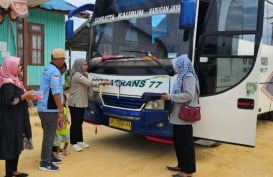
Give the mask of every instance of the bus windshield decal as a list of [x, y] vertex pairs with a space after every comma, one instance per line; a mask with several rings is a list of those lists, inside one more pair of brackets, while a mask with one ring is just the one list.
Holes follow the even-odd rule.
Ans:
[[149, 79], [143, 80], [117, 80], [101, 79], [94, 78], [92, 79], [93, 83], [95, 80], [95, 82], [104, 81], [109, 81], [113, 83], [111, 84], [119, 87], [137, 87], [141, 88], [143, 87], [154, 88], [158, 88], [162, 83], [163, 85], [163, 81], [147, 80]]
[[112, 14], [95, 18], [95, 20], [92, 24], [92, 26], [105, 23], [113, 22], [117, 21], [126, 20], [133, 18], [144, 17], [150, 16], [158, 14], [167, 14], [176, 13], [180, 13], [180, 5], [172, 5], [168, 6], [164, 6], [160, 7], [150, 8], [148, 12], [145, 12], [144, 9], [137, 10], [131, 11], [121, 12], [116, 15]]

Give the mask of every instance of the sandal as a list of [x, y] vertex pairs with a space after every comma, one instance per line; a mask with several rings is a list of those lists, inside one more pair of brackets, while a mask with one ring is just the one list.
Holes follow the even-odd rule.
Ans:
[[63, 150], [62, 153], [65, 157], [66, 156], [70, 155], [70, 152], [66, 150]]
[[181, 171], [181, 168], [177, 166], [175, 167], [168, 166], [166, 167], [168, 170], [175, 171]]
[[14, 172], [12, 176], [17, 177], [27, 177], [29, 175], [27, 173], [19, 172], [15, 172], [15, 174]]
[[174, 174], [174, 175], [171, 176], [174, 177], [185, 177], [178, 174]]
[[192, 177], [192, 175], [190, 174], [181, 174], [180, 173], [172, 175], [172, 177]]

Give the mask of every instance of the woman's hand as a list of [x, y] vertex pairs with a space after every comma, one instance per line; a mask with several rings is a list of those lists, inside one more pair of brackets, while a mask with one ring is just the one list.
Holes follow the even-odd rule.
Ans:
[[34, 105], [32, 100], [27, 98], [26, 97], [26, 102], [27, 100], [28, 107], [33, 107]]
[[33, 90], [28, 91], [24, 92], [25, 93], [21, 95], [21, 99], [23, 100], [27, 99], [25, 100], [34, 100], [35, 99], [35, 95]]
[[109, 81], [100, 81], [100, 83], [99, 81], [97, 85], [99, 86], [102, 85], [104, 86], [105, 85], [111, 85], [113, 83]]
[[164, 100], [168, 100], [168, 94], [166, 93], [164, 93], [162, 94], [160, 99]]

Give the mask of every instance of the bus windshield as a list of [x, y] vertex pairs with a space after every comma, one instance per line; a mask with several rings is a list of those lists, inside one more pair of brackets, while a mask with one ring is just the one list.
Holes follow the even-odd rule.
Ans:
[[[148, 2], [143, 0], [141, 1], [131, 1], [126, 3], [125, 1], [115, 2], [97, 1], [92, 23], [91, 24], [93, 31], [92, 57], [102, 56], [103, 55], [119, 55], [137, 58], [141, 58], [151, 54], [158, 59], [166, 59], [175, 57], [182, 54], [189, 53], [189, 41], [182, 40], [185, 31], [180, 29], [178, 25], [180, 10], [180, 1], [174, 0], [170, 3], [166, 0], [158, 2], [156, 1], [150, 1]], [[110, 9], [109, 11], [105, 11], [105, 9]]]

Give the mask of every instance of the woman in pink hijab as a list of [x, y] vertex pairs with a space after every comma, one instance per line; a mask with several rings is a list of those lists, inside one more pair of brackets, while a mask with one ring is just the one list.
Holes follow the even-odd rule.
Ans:
[[20, 58], [11, 56], [7, 56], [4, 60], [0, 68], [0, 129], [0, 159], [5, 160], [6, 166], [6, 177], [25, 177], [29, 175], [26, 173], [22, 173], [17, 171], [17, 167], [20, 153], [24, 149], [32, 149], [32, 136], [30, 124], [28, 108], [28, 104], [27, 100], [31, 100], [35, 98], [35, 95], [33, 95], [33, 91], [26, 91], [23, 85], [18, 76], [21, 74]]

